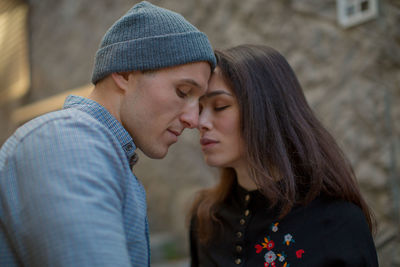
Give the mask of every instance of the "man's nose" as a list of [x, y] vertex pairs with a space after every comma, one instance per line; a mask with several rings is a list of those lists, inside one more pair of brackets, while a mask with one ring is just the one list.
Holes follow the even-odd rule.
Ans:
[[198, 127], [199, 117], [199, 108], [197, 103], [196, 105], [192, 105], [188, 107], [187, 108], [182, 114], [180, 118], [181, 122], [184, 124], [185, 128], [189, 128], [191, 129], [196, 128]]

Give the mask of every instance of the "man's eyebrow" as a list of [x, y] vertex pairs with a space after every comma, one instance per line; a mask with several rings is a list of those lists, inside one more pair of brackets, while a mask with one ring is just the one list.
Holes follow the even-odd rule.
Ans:
[[233, 96], [233, 95], [226, 91], [222, 90], [215, 90], [217, 91], [213, 91], [209, 93], [207, 93], [201, 97], [200, 97], [199, 101], [203, 100], [205, 98], [209, 98], [214, 97], [218, 95], [224, 94], [230, 96], [234, 97]]
[[194, 80], [192, 79], [183, 79], [179, 82], [184, 83], [186, 83], [198, 88], [204, 88]]

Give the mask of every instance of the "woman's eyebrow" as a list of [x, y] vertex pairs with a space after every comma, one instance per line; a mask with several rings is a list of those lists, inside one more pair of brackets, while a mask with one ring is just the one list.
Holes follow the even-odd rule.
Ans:
[[199, 99], [200, 101], [205, 98], [209, 98], [219, 95], [223, 94], [228, 95], [233, 97], [233, 95], [226, 91], [222, 90], [218, 90], [211, 92], [204, 95]]

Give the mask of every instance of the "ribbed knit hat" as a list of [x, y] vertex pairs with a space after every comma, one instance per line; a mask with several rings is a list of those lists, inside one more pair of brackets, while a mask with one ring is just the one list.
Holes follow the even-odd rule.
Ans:
[[92, 78], [92, 83], [95, 84], [108, 75], [114, 72], [120, 72], [136, 70], [152, 70], [194, 62], [203, 61], [209, 62], [213, 70], [216, 64], [214, 53], [207, 36], [191, 24], [179, 14], [144, 1], [132, 7], [124, 16], [123, 16], [111, 26], [102, 39], [99, 49], [96, 54], [95, 63]]

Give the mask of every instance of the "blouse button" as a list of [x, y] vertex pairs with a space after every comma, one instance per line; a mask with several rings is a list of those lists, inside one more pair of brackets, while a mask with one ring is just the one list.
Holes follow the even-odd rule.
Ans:
[[238, 259], [235, 259], [235, 264], [239, 265], [240, 263], [241, 265], [241, 261], [242, 262], [240, 258], [236, 258]]
[[245, 216], [248, 216], [250, 212], [248, 209], [246, 210], [245, 211]]
[[238, 253], [242, 252], [243, 249], [242, 246], [238, 245], [236, 246], [236, 250]]
[[243, 225], [244, 225], [246, 221], [244, 219], [240, 219], [240, 224]]
[[245, 201], [247, 201], [247, 203], [250, 199], [250, 195], [248, 193], [245, 197]]
[[239, 238], [241, 238], [243, 234], [242, 235], [242, 231], [241, 233], [240, 231], [236, 233], [236, 236]]

